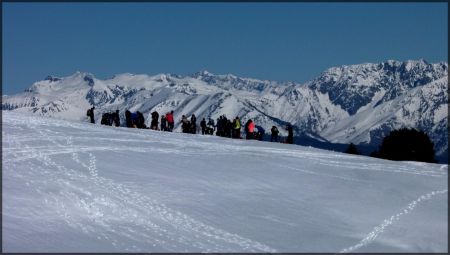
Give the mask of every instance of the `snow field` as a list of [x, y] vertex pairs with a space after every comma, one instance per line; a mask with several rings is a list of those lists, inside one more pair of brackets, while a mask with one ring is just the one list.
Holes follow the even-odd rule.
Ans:
[[217, 137], [111, 127], [39, 117], [3, 111], [3, 252], [269, 252], [447, 252], [448, 168], [444, 165], [409, 162], [395, 162], [344, 154], [300, 146], [255, 141], [235, 140]]

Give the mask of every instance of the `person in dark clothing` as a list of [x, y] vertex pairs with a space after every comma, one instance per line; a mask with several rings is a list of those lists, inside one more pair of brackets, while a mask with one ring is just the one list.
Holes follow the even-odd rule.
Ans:
[[257, 133], [257, 137], [259, 141], [262, 141], [264, 136], [265, 132], [264, 128], [258, 125], [255, 125], [256, 129], [258, 130]]
[[215, 125], [214, 120], [210, 117], [208, 121], [206, 130], [206, 134], [213, 135], [215, 130]]
[[136, 112], [131, 112], [132, 127], [135, 128], [137, 128], [138, 120], [138, 116]]
[[190, 123], [186, 116], [184, 115], [182, 115], [182, 121], [181, 119], [182, 127], [182, 132], [185, 133], [190, 133]]
[[271, 142], [274, 142], [272, 141], [278, 142], [278, 136], [279, 132], [276, 126], [272, 126], [271, 131]]
[[229, 119], [228, 118], [226, 125], [226, 137], [231, 138], [232, 138], [233, 132], [233, 122]]
[[95, 120], [94, 115], [95, 106], [91, 108], [87, 111], [87, 116], [91, 117], [90, 118], [90, 122], [94, 124], [95, 124]]
[[221, 132], [221, 136], [224, 137], [228, 137], [228, 125], [227, 127], [228, 120], [225, 114], [222, 117], [222, 123], [221, 128], [222, 128]]
[[135, 125], [139, 128], [146, 128], [145, 121], [145, 119], [142, 113], [138, 111], [136, 112], [137, 114], [137, 125]]
[[136, 111], [137, 118], [136, 121], [136, 127], [139, 128], [144, 128], [144, 120], [145, 122], [144, 116], [140, 111]]
[[150, 128], [154, 130], [158, 130], [158, 123], [159, 113], [156, 111], [155, 111], [151, 113], [152, 119]]
[[103, 113], [102, 116], [101, 121], [101, 125], [109, 125], [110, 119], [109, 113]]
[[159, 113], [156, 111], [155, 111], [151, 113], [152, 119], [152, 120], [156, 119], [157, 121], [159, 117]]
[[229, 131], [228, 133], [230, 125], [228, 123], [229, 120], [228, 119], [224, 119], [223, 122], [224, 123], [223, 126], [223, 135], [221, 136], [226, 137], [230, 136], [229, 135]]
[[112, 126], [113, 122], [113, 113], [108, 113], [107, 117], [108, 121], [107, 120], [107, 125]]
[[129, 128], [133, 127], [131, 112], [128, 110], [126, 110], [125, 113], [126, 126]]
[[165, 131], [169, 130], [167, 128], [167, 121], [165, 115], [162, 115], [161, 118], [161, 131]]
[[218, 136], [222, 136], [222, 126], [223, 124], [222, 120], [222, 116], [219, 116], [218, 120], [217, 118], [217, 126], [216, 135]]
[[287, 138], [286, 143], [291, 144], [293, 144], [293, 129], [291, 125], [289, 123], [287, 127], [288, 128], [286, 128], [288, 132], [288, 134]]
[[192, 114], [191, 118], [190, 122], [191, 120], [191, 133], [196, 134], [196, 127], [197, 129], [196, 124], [196, 118], [195, 114]]
[[207, 125], [213, 128], [215, 128], [215, 124], [213, 119], [210, 117], [209, 118]]
[[114, 114], [113, 112], [113, 118], [112, 118], [114, 123], [116, 127], [119, 127], [120, 125], [120, 119], [119, 110], [116, 110]]
[[131, 127], [136, 128], [138, 128], [138, 116], [137, 112], [133, 112], [132, 114], [131, 112]]
[[204, 117], [200, 123], [201, 131], [202, 131], [202, 135], [205, 135], [207, 126], [206, 125], [206, 121]]
[[102, 116], [101, 124], [105, 125], [112, 126], [113, 120], [113, 118], [112, 113], [104, 113]]

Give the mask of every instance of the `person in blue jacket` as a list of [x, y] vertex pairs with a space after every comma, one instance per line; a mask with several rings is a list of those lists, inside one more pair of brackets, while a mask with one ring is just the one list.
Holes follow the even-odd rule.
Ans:
[[257, 133], [258, 140], [262, 141], [263, 139], [263, 137], [265, 133], [265, 129], [258, 125], [255, 125], [255, 128], [258, 130]]

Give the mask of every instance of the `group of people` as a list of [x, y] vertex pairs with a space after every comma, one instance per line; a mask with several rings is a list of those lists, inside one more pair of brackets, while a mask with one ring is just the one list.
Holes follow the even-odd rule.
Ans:
[[[161, 116], [161, 120], [160, 129], [161, 131], [165, 131], [172, 132], [174, 127], [174, 120], [173, 111], [169, 112], [165, 113], [167, 114]], [[155, 110], [152, 114], [152, 122], [151, 129], [158, 130], [158, 119], [159, 115]]]
[[113, 124], [117, 127], [121, 126], [120, 125], [120, 121], [119, 110], [114, 111], [116, 112], [103, 113], [101, 120], [101, 124], [103, 125], [107, 125], [112, 126]]
[[[214, 121], [210, 118], [207, 125], [211, 125], [213, 128], [217, 127], [216, 135], [219, 136], [233, 138], [241, 138], [241, 128], [242, 126], [241, 121], [237, 115], [234, 120], [227, 119], [226, 115], [221, 115], [217, 120], [217, 126], [214, 125]], [[265, 129], [259, 125], [256, 125], [252, 119], [249, 119], [244, 126], [245, 138], [249, 140], [251, 139], [258, 140], [262, 141], [264, 137], [265, 133]], [[279, 131], [276, 126], [272, 126], [271, 131], [271, 142], [279, 142]], [[285, 143], [293, 144], [293, 128], [289, 123], [286, 128], [288, 132], [288, 136]], [[202, 130], [202, 135], [205, 126], [201, 124]]]
[[[125, 111], [126, 127], [131, 128], [140, 128], [158, 130], [172, 132], [174, 128], [174, 112], [172, 111], [162, 115], [160, 119], [157, 111], [151, 112], [151, 119], [150, 127], [145, 126], [145, 119], [142, 113], [138, 111], [134, 112], [127, 110]], [[242, 126], [240, 118], [237, 115], [233, 120], [228, 119], [224, 114], [217, 119], [217, 125], [215, 124], [213, 119], [209, 118], [207, 122], [204, 117], [200, 123], [201, 135], [213, 135], [215, 131], [217, 136], [241, 139], [241, 130]], [[250, 140], [263, 140], [265, 133], [265, 129], [257, 124], [250, 118], [244, 125], [245, 139]], [[189, 120], [186, 115], [182, 115], [181, 122], [181, 128], [183, 133], [188, 133], [197, 134], [197, 119], [194, 113], [192, 114]], [[102, 114], [101, 124], [112, 126], [113, 124], [118, 127], [120, 123], [119, 109], [114, 112]], [[293, 128], [289, 123], [286, 128], [288, 135], [286, 140], [282, 142], [293, 144]], [[276, 126], [272, 126], [271, 131], [271, 142], [279, 142], [279, 131]], [[90, 118], [91, 123], [95, 123], [94, 114], [95, 107], [88, 109], [87, 114]]]
[[128, 110], [125, 111], [126, 127], [131, 128], [147, 128], [147, 126], [145, 124], [145, 119], [142, 113], [138, 111], [134, 112], [133, 113]]
[[[197, 132], [197, 125], [196, 123], [197, 119], [195, 115], [196, 114], [192, 114], [190, 119], [187, 118], [187, 116], [183, 115], [182, 114], [181, 123], [182, 132], [185, 133], [189, 133], [196, 134]], [[205, 134], [205, 130], [204, 131], [203, 129], [202, 134]], [[202, 123], [203, 123], [204, 119], [203, 118]]]

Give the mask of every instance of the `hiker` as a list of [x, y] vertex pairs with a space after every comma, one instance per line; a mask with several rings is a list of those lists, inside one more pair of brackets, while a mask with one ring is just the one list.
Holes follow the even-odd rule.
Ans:
[[279, 132], [276, 126], [272, 126], [271, 131], [271, 142], [274, 142], [272, 141], [278, 142], [278, 136]]
[[161, 131], [167, 131], [167, 121], [165, 116], [163, 114], [161, 117]]
[[172, 131], [174, 127], [174, 122], [173, 109], [169, 114], [169, 111], [166, 115], [166, 118], [168, 126], [168, 131], [171, 132], [172, 132]]
[[138, 114], [136, 112], [132, 112], [134, 113], [131, 113], [131, 127], [136, 128], [138, 128]]
[[110, 117], [109, 115], [111, 114], [107, 113], [103, 113], [102, 116], [101, 121], [101, 125], [110, 125]]
[[238, 116], [237, 115], [233, 122], [233, 138], [240, 138], [240, 132], [241, 124], [240, 120]]
[[112, 126], [113, 122], [113, 113], [107, 113], [107, 125]]
[[113, 113], [107, 113], [107, 125], [112, 126], [113, 122]]
[[111, 114], [113, 115], [112, 118], [113, 121], [116, 127], [119, 127], [120, 125], [120, 119], [119, 110], [116, 110], [115, 113]]
[[137, 113], [137, 125], [135, 125], [139, 128], [146, 128], [145, 121], [143, 114], [139, 111], [135, 112]]
[[207, 124], [206, 133], [210, 135], [214, 135], [213, 134], [215, 130], [215, 125], [214, 121], [210, 116]]
[[217, 118], [217, 126], [216, 135], [218, 136], [222, 136], [222, 124], [223, 126], [222, 122], [223, 124], [222, 120], [222, 116], [219, 116], [218, 120]]
[[191, 133], [196, 134], [196, 118], [195, 114], [192, 114], [191, 118], [190, 122], [191, 120]]
[[265, 133], [265, 129], [262, 127], [258, 125], [255, 125], [255, 126], [258, 131], [256, 134], [257, 134], [257, 137], [259, 141], [262, 141]]
[[151, 113], [152, 119], [150, 127], [150, 129], [157, 130], [158, 130], [158, 121], [159, 115], [157, 111], [155, 111]]
[[185, 133], [191, 133], [189, 132], [190, 130], [190, 123], [186, 116], [184, 115], [182, 115], [181, 124], [182, 122], [182, 132]]
[[225, 136], [229, 138], [232, 138], [233, 130], [233, 124], [229, 118], [226, 123], [226, 134]]
[[246, 124], [244, 126], [244, 131], [246, 134], [246, 139], [249, 139], [249, 135], [248, 137], [249, 131], [249, 125], [251, 121], [250, 119], [248, 120], [247, 120]]
[[292, 124], [288, 124], [286, 130], [287, 128], [288, 134], [287, 138], [286, 143], [291, 144], [293, 144], [293, 129], [291, 125]]
[[200, 123], [201, 131], [202, 131], [202, 135], [205, 135], [207, 126], [206, 123], [206, 121], [204, 117]]
[[247, 127], [248, 131], [246, 137], [246, 139], [251, 140], [249, 139], [253, 139], [253, 134], [255, 126], [254, 122], [250, 119], [247, 123], [248, 123], [248, 129]]
[[225, 137], [227, 137], [227, 125], [228, 119], [227, 119], [225, 114], [223, 115], [222, 116], [221, 121], [221, 125], [220, 136]]
[[213, 128], [215, 128], [215, 124], [213, 119], [210, 117], [209, 118], [207, 125], [208, 126], [209, 126]]
[[95, 106], [87, 110], [87, 116], [91, 117], [90, 118], [90, 122], [94, 124], [95, 124], [94, 114]]
[[126, 127], [130, 128], [133, 127], [131, 112], [128, 110], [126, 110], [125, 113]]

